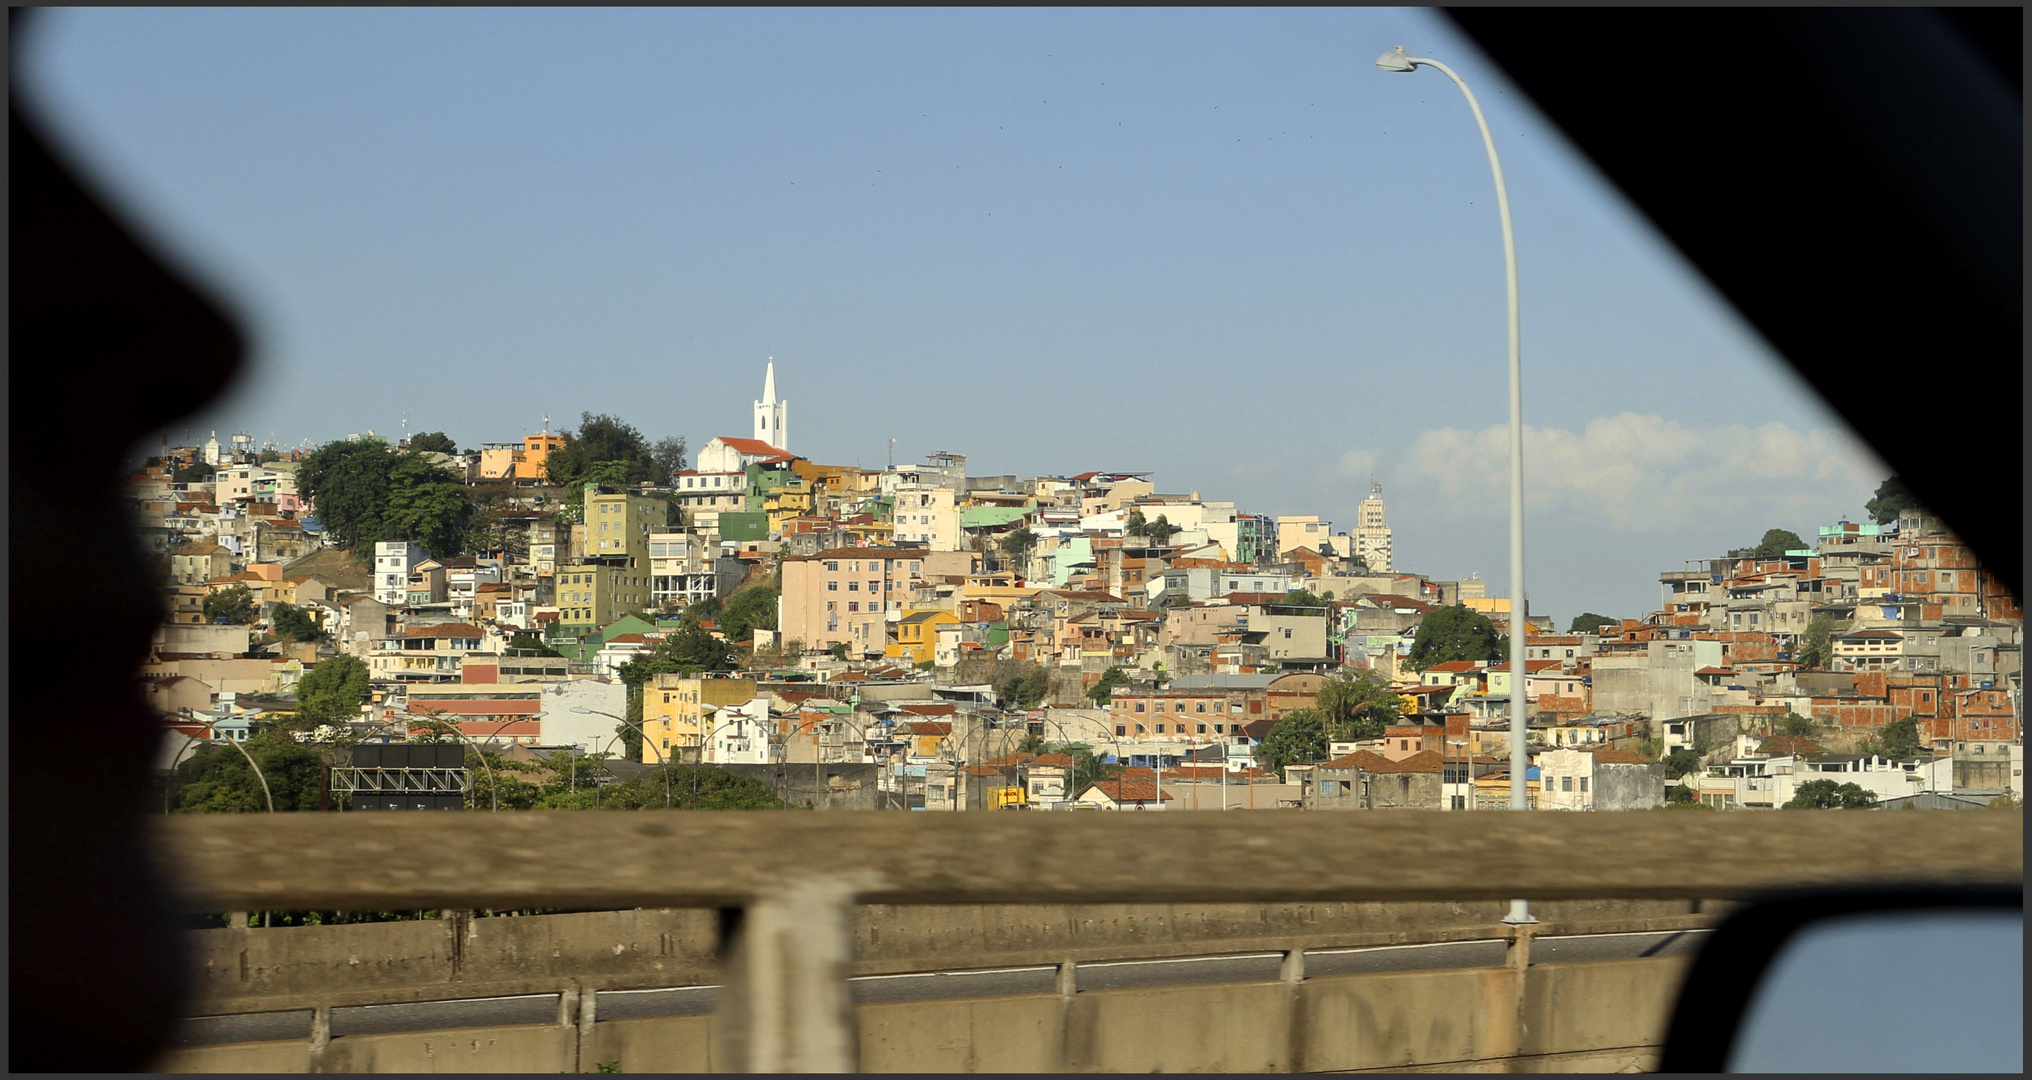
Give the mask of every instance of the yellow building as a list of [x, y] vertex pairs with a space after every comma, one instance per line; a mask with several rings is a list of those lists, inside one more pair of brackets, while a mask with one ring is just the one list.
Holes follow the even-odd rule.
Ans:
[[896, 642], [885, 646], [885, 656], [893, 658], [906, 658], [913, 664], [923, 664], [934, 660], [937, 641], [937, 628], [942, 625], [955, 625], [960, 621], [952, 612], [932, 609], [907, 612], [896, 625]]
[[1510, 599], [1502, 597], [1491, 598], [1485, 597], [1462, 597], [1461, 605], [1484, 615], [1508, 614], [1510, 610]]
[[604, 626], [627, 614], [652, 610], [649, 533], [668, 526], [671, 506], [661, 498], [587, 484], [585, 499], [585, 553], [581, 561], [556, 568], [555, 596], [562, 627], [593, 628]]
[[751, 679], [705, 678], [666, 673], [658, 675], [643, 687], [642, 725], [645, 737], [640, 760], [646, 764], [655, 764], [664, 759], [683, 760], [689, 750], [693, 760], [697, 760], [697, 750], [710, 732], [705, 727], [704, 717], [723, 706], [745, 705], [756, 697], [756, 683]]

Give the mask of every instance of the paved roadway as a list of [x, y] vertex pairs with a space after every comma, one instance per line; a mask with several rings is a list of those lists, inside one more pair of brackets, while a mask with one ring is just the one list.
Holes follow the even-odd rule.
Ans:
[[[334, 1037], [464, 1027], [556, 1023], [560, 995], [541, 995], [334, 1008], [331, 1033]], [[1078, 964], [1077, 989], [1088, 990], [1276, 980], [1279, 976], [1282, 953], [1253, 954]], [[1056, 968], [1043, 966], [859, 977], [850, 980], [856, 1003], [899, 1002], [1055, 992]], [[1308, 950], [1304, 959], [1306, 976], [1500, 966], [1506, 943], [1490, 940], [1401, 946]], [[1710, 930], [1680, 931], [1534, 938], [1532, 962], [1577, 962], [1694, 953]], [[186, 1046], [310, 1038], [310, 1010], [194, 1018], [186, 1021], [177, 1041]], [[599, 1021], [711, 1013], [715, 1006], [716, 986], [697, 986], [655, 990], [599, 992], [595, 1013]]]

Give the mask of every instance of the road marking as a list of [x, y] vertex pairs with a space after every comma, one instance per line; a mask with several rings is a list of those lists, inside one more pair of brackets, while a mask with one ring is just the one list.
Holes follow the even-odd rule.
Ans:
[[1031, 966], [1025, 967], [998, 969], [964, 969], [946, 972], [903, 973], [855, 977], [850, 978], [849, 982], [875, 981], [879, 980], [942, 977], [958, 977], [981, 976], [995, 974], [1056, 971], [1056, 966]]
[[1233, 961], [1276, 958], [1282, 958], [1285, 954], [1281, 952], [1269, 952], [1267, 953], [1233, 954], [1167, 959], [1130, 960], [1120, 961], [1084, 963], [1078, 964], [1079, 968], [1097, 968], [1127, 966]]

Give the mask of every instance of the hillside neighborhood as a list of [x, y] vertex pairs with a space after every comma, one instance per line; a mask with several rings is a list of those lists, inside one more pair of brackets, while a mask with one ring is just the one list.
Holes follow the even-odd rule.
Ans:
[[[1940, 520], [1886, 483], [1865, 522], [1834, 521], [1809, 540], [1774, 528], [1759, 545], [1661, 571], [1658, 608], [1632, 617], [1526, 618], [1526, 676], [1515, 686], [1506, 656], [1513, 605], [1476, 578], [1443, 581], [1396, 565], [1381, 484], [1371, 484], [1353, 523], [1245, 512], [1233, 501], [1160, 490], [1150, 474], [1095, 471], [1069, 476], [972, 475], [959, 452], [873, 469], [819, 463], [796, 454], [772, 362], [747, 436], [652, 443], [612, 416], [463, 450], [439, 433], [389, 441], [368, 433], [312, 450], [258, 449], [246, 434], [161, 450], [130, 480], [141, 538], [162, 571], [163, 616], [143, 671], [146, 694], [166, 724], [160, 769], [184, 781], [203, 757], [237, 761], [251, 741], [282, 736], [327, 755], [303, 808], [600, 804], [630, 784], [675, 805], [670, 775], [737, 774], [778, 805], [911, 810], [1505, 809], [1510, 803], [1510, 701], [1522, 693], [1529, 718], [1527, 794], [1536, 809], [1980, 808], [2022, 804], [2022, 609]], [[382, 772], [356, 747], [449, 740], [472, 754], [424, 799], [407, 780], [380, 800]], [[499, 771], [562, 792], [578, 801], [516, 803]]]

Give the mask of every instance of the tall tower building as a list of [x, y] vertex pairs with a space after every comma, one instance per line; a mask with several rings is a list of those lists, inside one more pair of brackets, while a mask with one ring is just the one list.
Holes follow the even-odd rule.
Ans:
[[754, 403], [754, 439], [779, 449], [788, 450], [787, 439], [787, 401], [778, 401], [776, 394], [772, 356], [768, 364], [762, 398]]
[[1385, 519], [1385, 506], [1380, 483], [1372, 482], [1370, 495], [1359, 502], [1357, 510], [1357, 524], [1354, 534], [1355, 553], [1362, 558], [1372, 572], [1385, 573], [1392, 572], [1392, 532]]

